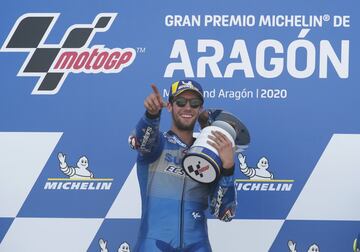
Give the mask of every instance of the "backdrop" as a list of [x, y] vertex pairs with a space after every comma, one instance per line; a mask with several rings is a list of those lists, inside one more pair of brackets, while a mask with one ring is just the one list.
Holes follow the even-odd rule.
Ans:
[[[0, 11], [0, 72], [0, 251], [106, 251], [127, 251], [124, 242], [134, 249], [140, 215], [140, 201], [135, 169], [136, 153], [129, 148], [128, 136], [144, 112], [143, 100], [151, 91], [150, 84], [155, 82], [166, 100], [172, 81], [186, 78], [193, 79], [202, 84], [206, 99], [205, 108], [222, 108], [236, 115], [249, 129], [252, 141], [244, 152], [245, 162], [252, 172], [251, 176], [241, 172], [238, 157], [235, 171], [238, 206], [235, 219], [228, 224], [210, 218], [208, 222], [211, 243], [215, 252], [240, 251], [260, 252], [265, 251], [351, 251], [353, 242], [360, 229], [359, 181], [360, 177], [359, 154], [360, 146], [359, 91], [359, 28], [358, 2], [354, 0], [330, 1], [204, 1], [82, 1], [37, 1], [7, 1]], [[170, 116], [165, 110], [162, 116], [161, 131], [170, 128]], [[66, 162], [68, 168], [61, 170], [60, 162]]]

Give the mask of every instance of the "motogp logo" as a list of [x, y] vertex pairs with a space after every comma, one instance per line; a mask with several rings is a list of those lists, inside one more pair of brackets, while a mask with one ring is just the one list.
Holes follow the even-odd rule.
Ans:
[[89, 48], [89, 45], [97, 32], [104, 32], [109, 29], [118, 13], [101, 13], [96, 16], [92, 24], [79, 24], [73, 25], [68, 28], [59, 44], [44, 44], [47, 38], [60, 14], [61, 13], [28, 13], [19, 17], [1, 48], [2, 52], [28, 52], [29, 54], [18, 73], [17, 76], [31, 76], [40, 77], [31, 94], [57, 94], [69, 73], [118, 73], [124, 68], [132, 64], [136, 56], [136, 51], [132, 48], [114, 48], [112, 49], [104, 48], [104, 45], [95, 45]]

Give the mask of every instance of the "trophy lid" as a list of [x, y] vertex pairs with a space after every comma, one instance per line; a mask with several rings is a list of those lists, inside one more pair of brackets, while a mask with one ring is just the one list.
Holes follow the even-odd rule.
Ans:
[[229, 133], [234, 141], [235, 141], [236, 137], [236, 132], [234, 128], [228, 123], [224, 121], [218, 120], [219, 121], [215, 121], [210, 125], [212, 126], [216, 126], [223, 129], [224, 130]]
[[[250, 135], [248, 130], [244, 124], [235, 116], [229, 112], [225, 111], [221, 109], [207, 109], [205, 112], [199, 119], [200, 124], [205, 125], [203, 124], [212, 125], [216, 121], [223, 121], [227, 123], [232, 126], [236, 133], [236, 137], [234, 139], [235, 145], [244, 146], [244, 145], [248, 145], [250, 142]], [[204, 121], [207, 119], [207, 120], [206, 124]]]

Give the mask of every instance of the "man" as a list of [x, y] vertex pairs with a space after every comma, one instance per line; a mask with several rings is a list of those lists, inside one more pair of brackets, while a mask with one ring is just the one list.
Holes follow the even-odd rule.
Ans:
[[229, 221], [235, 216], [236, 200], [233, 175], [234, 167], [234, 151], [230, 141], [227, 137], [218, 131], [212, 132], [208, 143], [218, 150], [223, 165], [222, 174], [218, 180], [212, 184], [201, 184], [186, 176], [181, 166], [182, 159], [189, 148], [194, 142], [193, 133], [194, 126], [202, 109], [204, 100], [202, 87], [196, 82], [191, 80], [181, 80], [172, 84], [170, 90], [169, 101], [166, 106], [168, 110], [172, 115], [172, 123], [171, 130], [165, 133], [159, 133], [160, 116], [163, 105], [162, 97], [156, 86], [152, 85], [153, 92], [144, 101], [146, 112], [137, 125], [135, 136], [131, 136], [132, 147], [138, 149], [137, 171], [142, 201], [142, 217], [138, 240], [135, 251], [144, 252], [170, 251], [195, 252], [207, 252], [211, 251], [207, 230], [207, 220], [205, 213], [210, 201], [210, 212], [220, 220]]

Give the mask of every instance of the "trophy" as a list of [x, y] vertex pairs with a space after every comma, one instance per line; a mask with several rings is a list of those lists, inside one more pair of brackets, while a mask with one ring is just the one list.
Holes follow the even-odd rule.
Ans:
[[250, 137], [249, 132], [243, 123], [232, 114], [228, 112], [218, 109], [208, 109], [199, 116], [199, 122], [202, 128], [200, 133], [182, 161], [183, 168], [187, 175], [198, 182], [208, 184], [213, 182], [218, 178], [222, 171], [222, 162], [216, 149], [207, 143], [208, 137], [211, 133], [211, 131], [218, 131], [222, 133], [231, 141], [232, 145], [236, 152], [241, 152], [246, 148], [250, 141]]

